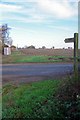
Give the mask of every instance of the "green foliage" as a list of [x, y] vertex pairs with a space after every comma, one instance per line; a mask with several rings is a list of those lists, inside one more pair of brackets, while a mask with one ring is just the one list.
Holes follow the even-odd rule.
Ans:
[[63, 116], [63, 119], [61, 117], [61, 120], [78, 120], [80, 119], [80, 85], [79, 81], [80, 79], [80, 75], [78, 81], [74, 79], [76, 78], [73, 76], [69, 76], [67, 79], [67, 80], [62, 86], [58, 92], [58, 94], [56, 98], [57, 98], [56, 101], [57, 106], [59, 113], [59, 114]]

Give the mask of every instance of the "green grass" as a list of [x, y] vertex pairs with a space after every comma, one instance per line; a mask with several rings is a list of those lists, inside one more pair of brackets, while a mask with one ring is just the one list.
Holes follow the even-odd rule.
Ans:
[[79, 120], [80, 116], [80, 82], [78, 82], [80, 80], [80, 76], [77, 82], [77, 80], [75, 80], [74, 76], [69, 76], [61, 80], [53, 80], [41, 81], [28, 84], [18, 85], [18, 86], [16, 85], [8, 84], [3, 87], [3, 107], [2, 105], [3, 110], [2, 114], [3, 118], [19, 118], [23, 119], [23, 118], [27, 119], [36, 120], [40, 118], [40, 119], [44, 119], [59, 120]]
[[[17, 59], [16, 62], [21, 63], [29, 62], [34, 63], [38, 63], [41, 62], [39, 63], [43, 62], [41, 63], [52, 62], [62, 61], [60, 60], [52, 60], [54, 59], [49, 60], [49, 58], [50, 56], [25, 56], [21, 59]], [[50, 57], [52, 58], [56, 58], [52, 56]]]
[[37, 118], [41, 117], [45, 118], [45, 117], [47, 118], [52, 116], [52, 111], [50, 114], [51, 108], [53, 108], [49, 106], [54, 106], [55, 108], [54, 100], [54, 96], [59, 87], [61, 83], [61, 81], [57, 80], [48, 80], [46, 81], [34, 82], [34, 83], [17, 86], [13, 85], [7, 85], [3, 87], [3, 118]]
[[32, 55], [34, 56], [28, 56], [24, 55], [19, 51], [15, 51], [17, 52], [12, 52], [12, 54], [8, 56], [3, 56], [2, 60], [3, 64], [8, 63], [48, 63], [61, 62], [66, 62], [68, 58], [69, 57], [61, 56], [43, 56], [45, 55], [36, 56]]

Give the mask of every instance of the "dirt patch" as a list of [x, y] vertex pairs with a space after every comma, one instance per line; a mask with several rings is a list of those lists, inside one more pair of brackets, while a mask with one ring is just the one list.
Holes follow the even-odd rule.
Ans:
[[65, 77], [67, 76], [65, 75], [59, 75], [55, 76], [57, 75], [53, 76], [54, 75], [50, 76], [15, 76], [17, 75], [13, 76], [11, 75], [7, 76], [8, 75], [2, 77], [2, 85], [5, 85], [9, 83], [15, 84], [19, 85], [17, 84], [29, 83], [38, 81], [47, 80], [51, 80], [49, 79], [53, 80], [51, 79], [56, 80], [57, 79], [58, 80], [59, 79], [60, 80]]

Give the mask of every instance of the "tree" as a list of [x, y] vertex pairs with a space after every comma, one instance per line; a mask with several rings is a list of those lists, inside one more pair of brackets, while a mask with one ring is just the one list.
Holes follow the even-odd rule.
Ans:
[[46, 49], [46, 47], [44, 46], [42, 46], [42, 49]]
[[53, 45], [52, 49], [56, 48], [54, 47]]
[[9, 37], [6, 44], [10, 46], [12, 46], [12, 43], [13, 41], [11, 37]]
[[32, 46], [29, 46], [26, 48], [35, 49], [35, 46], [31, 45]]
[[3, 24], [0, 28], [0, 37], [3, 44], [7, 43], [9, 40], [9, 29], [10, 29], [7, 24]]

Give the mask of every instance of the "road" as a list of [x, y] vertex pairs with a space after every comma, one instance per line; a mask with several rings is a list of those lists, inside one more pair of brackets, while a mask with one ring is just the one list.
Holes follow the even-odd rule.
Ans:
[[51, 64], [53, 63], [45, 64], [42, 63], [38, 64], [31, 64], [27, 63], [29, 64], [7, 64], [2, 66], [2, 78], [3, 82], [2, 83], [4, 84], [8, 82], [12, 82], [17, 84], [18, 83], [22, 83], [36, 81], [42, 80], [53, 79], [60, 78], [60, 80], [62, 76], [68, 75], [72, 73], [73, 71], [73, 64], [69, 64], [65, 63], [65, 64], [60, 63], [62, 64], [59, 63], [55, 64], [57, 63]]

